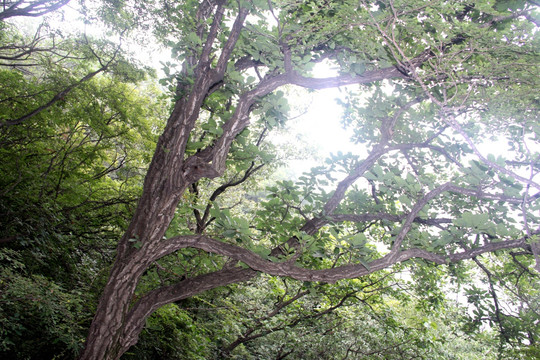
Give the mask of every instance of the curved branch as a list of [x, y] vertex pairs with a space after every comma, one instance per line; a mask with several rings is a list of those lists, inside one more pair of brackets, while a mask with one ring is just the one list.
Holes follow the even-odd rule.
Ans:
[[125, 342], [125, 350], [137, 342], [139, 334], [146, 322], [146, 318], [152, 314], [158, 308], [174, 301], [185, 299], [205, 291], [235, 283], [246, 281], [257, 275], [257, 272], [249, 268], [243, 268], [236, 267], [226, 269], [184, 280], [178, 283], [168, 286], [159, 288], [148, 293], [135, 304], [126, 316], [126, 321], [124, 330], [122, 337], [130, 340]]
[[[0, 13], [0, 22], [8, 18], [17, 16], [32, 17], [38, 17], [44, 15], [48, 13], [56, 10], [67, 4], [71, 0], [43, 0], [31, 1], [26, 5], [26, 0], [20, 0], [8, 2], [4, 1], [3, 9]], [[25, 5], [25, 7], [21, 7]]]
[[396, 245], [395, 250], [381, 258], [374, 260], [366, 266], [362, 264], [350, 264], [328, 269], [317, 270], [302, 268], [288, 261], [284, 262], [274, 262], [265, 259], [251, 251], [238, 246], [222, 242], [206, 236], [177, 236], [164, 241], [160, 253], [168, 254], [176, 250], [184, 248], [196, 248], [211, 253], [228, 257], [237, 261], [241, 261], [254, 270], [262, 272], [270, 275], [291, 277], [297, 280], [308, 281], [319, 281], [331, 283], [340, 280], [358, 278], [386, 268], [396, 263], [405, 261], [414, 258], [420, 258], [440, 264], [445, 264], [473, 258], [487, 252], [493, 252], [498, 250], [522, 247], [526, 246], [527, 236], [519, 239], [488, 243], [482, 246], [461, 252], [448, 255], [443, 255], [416, 248], [400, 251]]
[[[312, 89], [322, 89], [347, 85], [370, 83], [391, 78], [407, 78], [396, 67], [392, 66], [376, 70], [367, 71], [361, 75], [344, 75], [335, 77], [319, 78], [304, 77], [293, 72], [266, 77], [253, 89], [243, 94], [238, 101], [235, 112], [229, 120], [222, 126], [223, 134], [217, 139], [215, 143], [187, 159], [184, 165], [184, 174], [193, 173], [192, 177], [186, 180], [192, 183], [204, 177], [214, 178], [223, 174], [225, 170], [225, 161], [231, 145], [237, 135], [249, 125], [249, 115], [253, 106], [259, 99], [280, 87], [289, 84]], [[200, 171], [194, 172], [189, 170], [195, 167]]]

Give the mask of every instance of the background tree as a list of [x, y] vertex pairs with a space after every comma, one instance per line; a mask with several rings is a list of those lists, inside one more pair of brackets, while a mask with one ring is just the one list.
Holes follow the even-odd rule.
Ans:
[[[31, 358], [76, 358], [91, 319], [103, 277], [114, 255], [115, 242], [128, 222], [140, 192], [143, 175], [156, 139], [159, 126], [155, 121], [163, 111], [164, 102], [158, 98], [158, 91], [148, 84], [143, 97], [136, 84], [145, 78], [145, 73], [126, 61], [115, 44], [85, 37], [71, 38], [49, 35], [54, 29], [46, 24], [40, 26], [39, 37], [28, 38], [11, 24], [2, 23], [2, 62], [0, 66], [0, 174], [0, 257], [2, 266], [0, 276], [0, 357], [16, 359]], [[36, 44], [23, 51], [18, 44]], [[99, 77], [102, 72], [108, 75]]]

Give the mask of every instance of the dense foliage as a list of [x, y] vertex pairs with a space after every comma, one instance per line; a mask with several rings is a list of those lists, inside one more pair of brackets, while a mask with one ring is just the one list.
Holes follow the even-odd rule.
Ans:
[[[177, 1], [158, 0], [81, 2], [31, 0], [2, 2], [0, 12], [0, 357], [12, 359], [213, 359], [537, 359], [540, 355], [540, 160], [538, 4], [533, 1], [329, 1], [325, 0]], [[303, 149], [272, 143], [270, 134], [286, 137], [288, 118], [294, 117], [311, 91], [340, 86], [343, 125], [358, 150], [353, 153], [338, 152], [303, 175], [283, 175], [287, 158], [307, 156]], [[149, 59], [129, 51], [150, 47], [170, 50], [158, 77]], [[101, 31], [72, 33], [66, 20], [76, 9], [85, 23]], [[18, 18], [36, 17], [41, 25], [25, 34]], [[323, 79], [314, 69], [321, 64], [337, 74]]]

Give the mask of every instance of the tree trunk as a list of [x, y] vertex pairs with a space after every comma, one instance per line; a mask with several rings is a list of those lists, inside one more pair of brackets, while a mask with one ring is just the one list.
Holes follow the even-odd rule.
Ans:
[[80, 360], [117, 359], [121, 356], [119, 340], [123, 325], [123, 317], [135, 288], [135, 284], [129, 275], [130, 271], [126, 268], [123, 268], [121, 262], [116, 262], [110, 276], [101, 298], [87, 338], [85, 348], [80, 358]]
[[[213, 23], [207, 42], [195, 71], [193, 84], [180, 91], [187, 94], [177, 101], [165, 128], [157, 143], [156, 149], [144, 182], [143, 191], [133, 218], [126, 232], [118, 244], [116, 258], [109, 278], [102, 295], [94, 318], [90, 328], [86, 344], [80, 360], [117, 359], [134, 343], [133, 337], [137, 338], [141, 328], [135, 333], [129, 330], [130, 336], [124, 336], [127, 315], [138, 284], [143, 273], [153, 262], [174, 249], [163, 250], [160, 243], [175, 213], [176, 208], [183, 194], [189, 185], [204, 177], [215, 177], [220, 174], [215, 170], [216, 162], [212, 166], [197, 157], [184, 159], [185, 149], [191, 132], [199, 115], [200, 109], [211, 87], [222, 79], [226, 69], [226, 57], [221, 61], [216, 69], [211, 68], [210, 50], [223, 16], [222, 1], [218, 1]], [[248, 10], [242, 9], [238, 17], [229, 40], [233, 45], [238, 37]], [[230, 55], [232, 48], [223, 52], [222, 56]], [[152, 313], [145, 314], [143, 320]]]

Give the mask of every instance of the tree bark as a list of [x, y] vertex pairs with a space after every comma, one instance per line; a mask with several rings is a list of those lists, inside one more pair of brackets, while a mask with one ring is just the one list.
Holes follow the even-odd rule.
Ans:
[[85, 347], [80, 357], [81, 360], [100, 359], [118, 359], [133, 343], [128, 336], [123, 336], [126, 317], [138, 283], [145, 270], [152, 262], [165, 254], [155, 253], [156, 247], [162, 239], [173, 217], [182, 195], [190, 184], [204, 177], [211, 178], [220, 175], [214, 168], [196, 158], [184, 160], [184, 153], [191, 132], [199, 115], [200, 109], [211, 87], [222, 80], [226, 69], [226, 65], [239, 35], [247, 13], [247, 9], [240, 9], [229, 38], [216, 67], [211, 69], [210, 52], [223, 16], [224, 1], [217, 1], [213, 21], [195, 71], [195, 80], [187, 95], [177, 101], [165, 128], [158, 141], [156, 149], [143, 185], [143, 191], [133, 218], [126, 232], [118, 244], [116, 258], [90, 328]]

